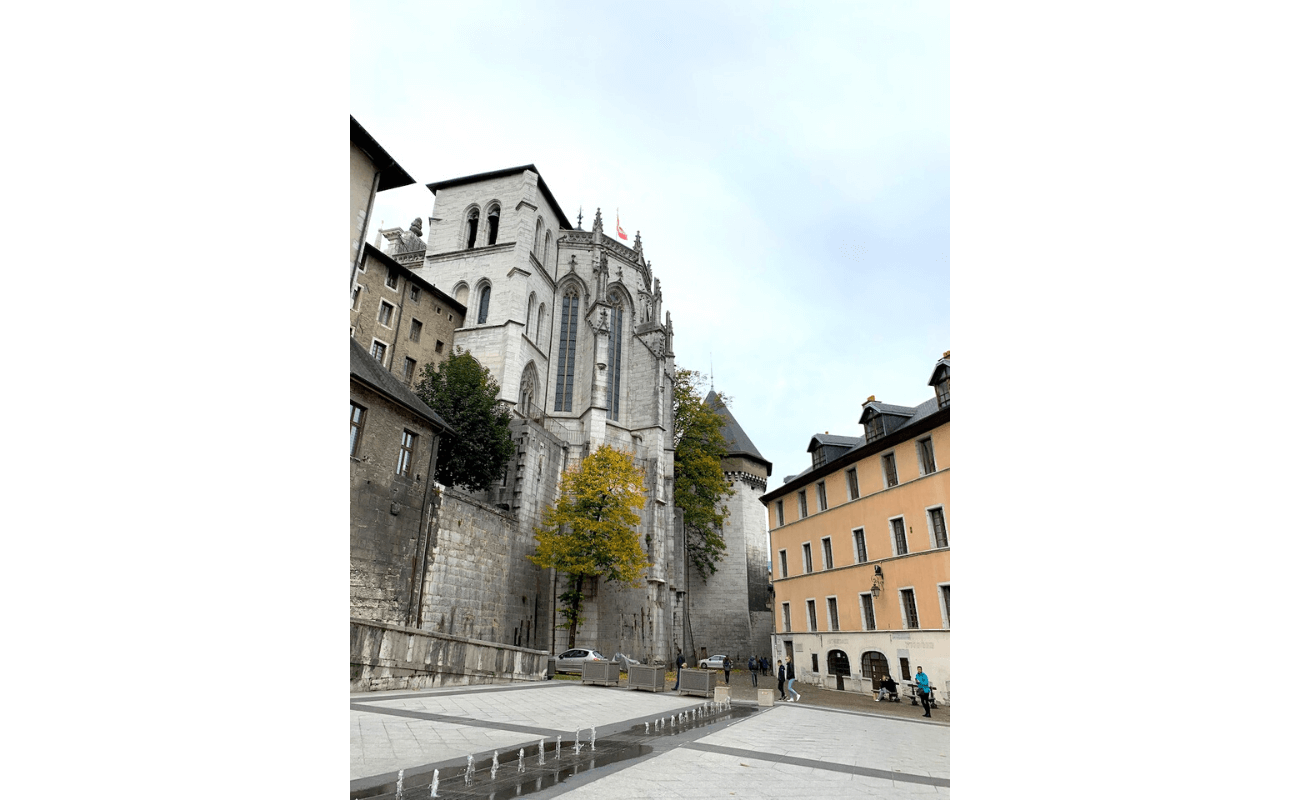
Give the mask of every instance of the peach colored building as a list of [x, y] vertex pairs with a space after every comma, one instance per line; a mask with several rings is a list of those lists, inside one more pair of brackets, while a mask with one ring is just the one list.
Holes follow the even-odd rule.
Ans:
[[813, 466], [760, 498], [768, 510], [775, 596], [773, 658], [794, 660], [797, 682], [862, 693], [877, 689], [886, 673], [900, 681], [913, 679], [918, 666], [923, 667], [940, 702], [950, 701], [949, 635], [950, 627], [950, 461], [949, 352], [933, 368], [929, 382], [936, 395], [917, 406], [890, 405], [869, 398], [862, 411], [863, 436], [814, 435], [809, 446]]

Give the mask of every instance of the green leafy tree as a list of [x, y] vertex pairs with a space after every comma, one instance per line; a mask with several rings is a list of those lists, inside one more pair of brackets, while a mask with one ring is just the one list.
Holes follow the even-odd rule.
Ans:
[[[727, 444], [723, 431], [726, 419], [701, 395], [703, 376], [696, 371], [678, 368], [673, 389], [674, 443], [676, 449], [674, 463], [675, 505], [682, 510], [686, 539], [686, 556], [704, 582], [716, 572], [718, 560], [727, 552], [722, 527], [729, 510], [721, 503], [734, 492], [723, 475], [722, 460], [726, 455]], [[725, 398], [719, 394], [719, 401], [725, 405]]]
[[568, 647], [574, 647], [577, 631], [583, 621], [581, 614], [584, 581], [591, 576], [631, 584], [641, 579], [648, 564], [635, 529], [639, 522], [637, 512], [645, 506], [644, 474], [634, 464], [630, 455], [603, 444], [597, 451], [563, 473], [558, 503], [544, 512], [542, 526], [534, 530], [538, 549], [529, 559], [540, 567], [557, 569], [568, 576], [567, 591], [561, 595], [563, 623], [559, 627], [569, 629]]
[[489, 370], [458, 346], [450, 357], [436, 366], [426, 364], [423, 377], [415, 388], [415, 393], [454, 429], [455, 435], [444, 438], [440, 448], [436, 473], [437, 482], [478, 491], [485, 489], [500, 479], [515, 449], [509, 430], [510, 413], [498, 403], [499, 388]]

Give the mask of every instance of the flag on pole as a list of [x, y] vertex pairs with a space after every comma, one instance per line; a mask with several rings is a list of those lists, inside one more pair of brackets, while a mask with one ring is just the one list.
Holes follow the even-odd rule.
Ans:
[[624, 240], [628, 240], [628, 237], [621, 227], [618, 210], [616, 207], [616, 225], [617, 233], [620, 238]]

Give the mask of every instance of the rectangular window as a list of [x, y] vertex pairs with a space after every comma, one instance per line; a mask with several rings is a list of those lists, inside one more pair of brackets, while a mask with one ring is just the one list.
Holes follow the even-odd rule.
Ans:
[[353, 311], [359, 309], [359, 303], [362, 291], [362, 287], [358, 285], [352, 289], [352, 303], [351, 307]]
[[817, 487], [818, 509], [820, 511], [825, 511], [828, 507], [826, 494], [825, 481], [817, 482], [816, 489]]
[[931, 437], [927, 437], [917, 442], [918, 458], [920, 465], [921, 475], [927, 475], [936, 472], [933, 442]]
[[949, 542], [942, 507], [934, 508], [928, 510], [930, 524], [935, 547], [949, 547]]
[[790, 602], [782, 603], [783, 622], [784, 624], [784, 631], [789, 632], [791, 629], [791, 625]]
[[409, 296], [411, 301], [418, 303], [421, 293], [421, 288], [411, 283], [410, 288], [410, 292]]
[[403, 376], [404, 381], [409, 384], [414, 379], [416, 368], [416, 360], [406, 356], [404, 365]]
[[900, 657], [900, 671], [902, 676], [901, 680], [914, 680], [915, 676], [910, 673], [909, 659], [906, 657]]
[[898, 485], [898, 480], [895, 457], [892, 452], [882, 456], [882, 463], [886, 488], [892, 487]]
[[811, 653], [811, 670], [814, 674], [819, 672], [819, 662], [817, 653]]
[[395, 290], [398, 287], [399, 273], [395, 268], [389, 267], [387, 276], [385, 282], [386, 286]]
[[860, 528], [852, 530], [855, 548], [856, 563], [864, 563], [868, 561], [864, 530]]
[[823, 566], [824, 570], [828, 570], [833, 569], [833, 560], [832, 555], [831, 540], [828, 536], [822, 539], [823, 561]]
[[786, 550], [781, 550], [779, 553], [780, 577], [784, 578], [788, 577], [788, 571], [787, 554]]
[[818, 630], [817, 626], [816, 609], [815, 600], [806, 600], [806, 608], [808, 617], [809, 631], [814, 632]]
[[776, 503], [776, 511], [777, 525], [782, 527], [785, 523], [784, 522], [783, 501], [779, 499]]
[[915, 629], [920, 628], [913, 589], [900, 589], [900, 595], [902, 607], [904, 624], [908, 629]]
[[856, 468], [850, 468], [846, 473], [846, 480], [849, 500], [853, 500], [859, 498], [859, 489]]
[[894, 549], [894, 555], [899, 556], [907, 554], [907, 545], [905, 525], [902, 517], [889, 520], [893, 539]]
[[869, 419], [867, 426], [867, 442], [871, 442], [879, 438], [884, 435], [883, 422], [883, 417], [878, 414]]
[[808, 517], [806, 495], [806, 491], [802, 490], [798, 492], [798, 496], [800, 512], [800, 519]]
[[390, 328], [394, 306], [386, 301], [381, 301], [377, 318], [379, 323]]
[[802, 547], [804, 574], [812, 572], [811, 550], [810, 543], [803, 543]]
[[825, 464], [825, 451], [823, 447], [817, 447], [812, 454], [812, 465], [814, 469], [821, 467]]
[[435, 353], [443, 353], [444, 344], [441, 340], [436, 340], [435, 349]]
[[839, 631], [838, 609], [837, 604], [837, 598], [833, 597], [827, 598], [829, 623], [831, 631]]
[[418, 343], [422, 332], [422, 323], [414, 318], [411, 321], [409, 336], [410, 340]]
[[872, 597], [868, 592], [860, 595], [863, 619], [863, 630], [870, 631], [876, 630], [876, 622]]
[[940, 597], [942, 606], [944, 628], [951, 628], [950, 617], [950, 584], [943, 584], [939, 586]]
[[405, 477], [409, 477], [417, 439], [417, 435], [407, 430], [403, 430], [401, 445], [397, 470], [397, 474]]
[[378, 340], [374, 340], [372, 344], [371, 353], [381, 364], [385, 364], [385, 360], [387, 345]]
[[353, 401], [351, 407], [350, 455], [354, 457], [357, 455], [364, 427], [366, 409]]

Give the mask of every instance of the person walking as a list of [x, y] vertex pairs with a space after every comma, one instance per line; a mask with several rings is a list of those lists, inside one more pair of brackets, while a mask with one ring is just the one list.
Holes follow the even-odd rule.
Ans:
[[755, 656], [750, 656], [748, 663], [748, 668], [751, 674], [751, 678], [752, 686], [756, 688], [758, 686], [756, 666], [757, 666]]
[[724, 655], [723, 667], [724, 673], [724, 684], [729, 686], [729, 676], [732, 669], [732, 663], [729, 656]]
[[921, 699], [923, 708], [925, 709], [924, 717], [931, 717], [930, 685], [928, 676], [923, 671], [922, 666], [917, 666], [916, 679], [917, 689]]
[[794, 702], [798, 702], [801, 696], [794, 688], [795, 676], [795, 672], [792, 658], [787, 667], [786, 675], [787, 679], [787, 690], [790, 695], [789, 701]]
[[761, 671], [764, 676], [770, 675], [770, 661], [767, 656], [763, 656], [760, 661], [760, 665]]
[[685, 663], [684, 655], [679, 651], [675, 662], [676, 670], [676, 683], [673, 688], [674, 692], [679, 689], [680, 683], [681, 671]]
[[780, 696], [777, 700], [787, 700], [785, 689], [785, 668], [783, 660], [778, 660], [777, 682], [777, 686], [780, 691]]

